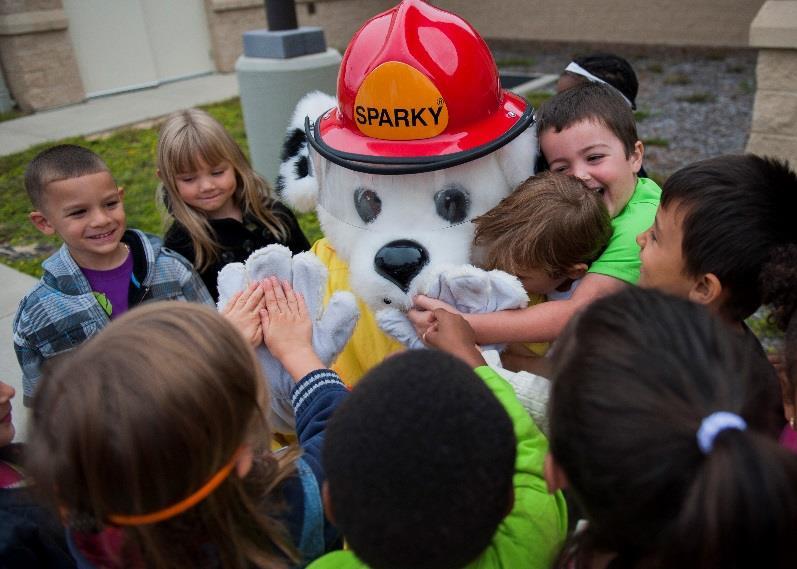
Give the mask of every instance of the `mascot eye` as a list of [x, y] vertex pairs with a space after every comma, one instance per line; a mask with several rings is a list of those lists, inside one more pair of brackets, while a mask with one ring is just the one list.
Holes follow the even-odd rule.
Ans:
[[366, 223], [372, 222], [377, 218], [381, 211], [381, 201], [377, 194], [372, 190], [362, 188], [358, 188], [354, 194], [354, 202], [356, 210], [360, 218]]
[[469, 196], [467, 192], [456, 186], [452, 186], [436, 192], [434, 198], [437, 214], [450, 223], [459, 223], [465, 220], [468, 214], [469, 206]]

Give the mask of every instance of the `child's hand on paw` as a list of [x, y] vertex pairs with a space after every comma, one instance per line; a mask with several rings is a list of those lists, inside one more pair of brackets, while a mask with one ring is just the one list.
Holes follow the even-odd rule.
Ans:
[[474, 368], [487, 365], [475, 341], [475, 332], [462, 316], [439, 308], [431, 312], [434, 319], [422, 337], [424, 342], [428, 345], [446, 352], [461, 359]]
[[296, 382], [308, 373], [324, 366], [313, 350], [312, 343], [312, 323], [303, 296], [295, 291], [287, 281], [280, 282], [276, 277], [271, 277], [261, 282], [264, 293], [265, 308], [260, 310], [263, 340], [268, 350], [285, 368]]
[[434, 311], [440, 309], [453, 314], [460, 315], [461, 313], [452, 306], [440, 300], [428, 297], [424, 295], [416, 295], [413, 300], [413, 307], [407, 312], [407, 317], [414, 327], [419, 337], [422, 339], [429, 328], [435, 320]]
[[236, 294], [225, 306], [221, 312], [239, 331], [247, 342], [253, 347], [257, 347], [263, 340], [261, 321], [259, 311], [264, 307], [264, 292], [259, 283], [254, 283], [246, 289]]

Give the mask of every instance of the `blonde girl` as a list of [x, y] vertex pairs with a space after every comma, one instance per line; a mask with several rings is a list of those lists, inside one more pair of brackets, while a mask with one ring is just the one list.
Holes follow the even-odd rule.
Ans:
[[197, 109], [188, 109], [171, 114], [161, 127], [157, 151], [157, 172], [161, 182], [158, 192], [169, 216], [173, 221], [166, 233], [164, 241], [165, 246], [180, 253], [192, 262], [214, 299], [218, 301], [217, 272], [227, 263], [244, 261], [254, 250], [276, 242], [285, 245], [295, 254], [309, 249], [309, 244], [292, 212], [273, 197], [267, 184], [252, 168], [242, 151], [222, 125], [205, 112]]
[[[276, 457], [268, 449], [270, 431], [266, 419], [269, 399], [253, 351], [230, 323], [211, 309], [190, 303], [152, 303], [124, 315], [45, 373], [35, 400], [27, 466], [45, 497], [56, 505], [68, 527], [68, 542], [81, 567], [285, 567], [311, 560], [334, 546], [336, 535], [324, 520], [319, 489], [324, 480], [319, 458], [326, 418], [347, 391], [337, 378], [310, 373], [296, 384], [298, 438], [305, 455], [297, 460], [295, 449]], [[276, 331], [266, 323], [271, 335], [297, 338], [285, 327]]]

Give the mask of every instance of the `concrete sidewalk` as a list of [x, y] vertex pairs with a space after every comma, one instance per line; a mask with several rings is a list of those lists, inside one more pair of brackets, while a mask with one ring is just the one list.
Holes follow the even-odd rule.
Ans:
[[0, 123], [0, 156], [15, 153], [37, 144], [73, 136], [80, 136], [103, 132], [162, 116], [183, 108], [216, 102], [238, 96], [238, 85], [236, 74], [213, 74], [161, 85], [157, 87], [92, 99], [80, 104], [37, 113], [21, 118]]
[[[238, 84], [235, 74], [214, 74], [167, 84], [152, 88], [94, 99], [80, 104], [38, 113], [18, 119], [0, 123], [0, 155], [16, 153], [36, 144], [59, 140], [67, 137], [94, 134], [164, 116], [179, 109], [212, 103], [238, 96]], [[0, 264], [0, 380], [12, 385], [18, 391], [13, 403], [13, 419], [17, 432], [15, 441], [21, 442], [27, 439], [28, 410], [22, 404], [21, 372], [13, 349], [12, 324], [19, 302], [26, 292], [36, 283], [36, 279]]]
[[21, 273], [0, 263], [0, 329], [0, 380], [13, 386], [18, 393], [12, 402], [13, 408], [12, 417], [17, 432], [15, 440], [22, 441], [26, 440], [28, 411], [22, 404], [23, 395], [22, 391], [21, 372], [13, 348], [12, 324], [20, 300], [33, 286], [37, 281], [32, 277]]

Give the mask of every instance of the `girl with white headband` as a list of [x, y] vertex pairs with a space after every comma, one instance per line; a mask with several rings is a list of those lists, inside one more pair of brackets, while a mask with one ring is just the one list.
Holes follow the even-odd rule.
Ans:
[[606, 53], [595, 53], [576, 58], [568, 64], [558, 80], [556, 87], [557, 93], [570, 88], [580, 83], [589, 82], [605, 84], [613, 88], [619, 93], [632, 109], [636, 110], [636, 98], [638, 91], [638, 81], [635, 71], [627, 60], [614, 54]]
[[614, 296], [597, 300], [573, 321], [557, 345], [550, 413], [550, 450], [545, 469], [550, 491], [565, 487], [587, 520], [561, 553], [559, 568], [721, 568], [744, 567], [794, 568], [797, 561], [797, 458], [778, 445], [777, 438], [783, 424], [770, 412], [779, 395], [772, 387], [772, 368], [760, 353], [750, 349], [725, 324], [697, 305], [649, 290], [630, 288]]

